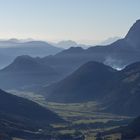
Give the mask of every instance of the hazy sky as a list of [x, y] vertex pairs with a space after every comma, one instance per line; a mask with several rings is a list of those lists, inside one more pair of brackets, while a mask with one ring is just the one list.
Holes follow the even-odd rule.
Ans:
[[78, 41], [82, 43], [90, 43], [106, 39], [107, 38], [117, 36], [124, 36], [127, 32], [130, 27], [136, 20], [140, 18], [140, 0], [0, 0], [0, 38], [30, 38], [46, 40], [51, 41], [64, 40], [68, 39]]

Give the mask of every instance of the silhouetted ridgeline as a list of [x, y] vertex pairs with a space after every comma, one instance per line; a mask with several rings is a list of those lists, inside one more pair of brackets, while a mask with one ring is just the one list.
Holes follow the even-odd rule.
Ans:
[[[84, 64], [90, 61], [95, 61], [103, 63], [117, 69], [123, 68], [127, 65], [129, 64], [140, 60], [140, 44], [139, 40], [140, 30], [140, 20], [138, 20], [130, 29], [126, 36], [126, 37], [106, 46], [99, 46], [89, 47], [88, 49], [84, 49], [80, 47], [72, 47], [66, 50], [60, 52], [55, 55], [47, 56], [43, 58], [32, 58], [40, 64], [42, 69], [46, 69], [46, 66], [49, 67], [48, 69], [52, 68], [58, 75], [50, 74], [49, 75], [45, 73], [39, 74], [36, 78], [32, 78], [33, 73], [28, 73], [24, 74], [24, 79], [22, 74], [18, 75], [18, 72], [10, 73], [9, 75], [9, 72], [5, 72], [4, 75], [1, 70], [0, 73], [0, 79], [1, 87], [6, 89], [9, 88], [19, 88], [23, 88], [33, 87], [36, 85], [40, 86], [41, 85], [45, 85], [59, 80], [65, 77], [74, 71], [79, 67]], [[16, 67], [20, 67], [22, 66], [17, 63], [15, 65], [15, 61], [10, 65], [10, 68], [8, 65], [9, 70], [8, 71], [12, 71], [11, 68], [12, 64]], [[23, 64], [22, 68], [23, 67], [26, 72], [27, 72], [28, 67], [25, 65], [28, 63]], [[13, 83], [15, 83], [15, 85], [10, 86], [11, 82], [9, 79], [13, 79]], [[36, 44], [36, 42], [27, 43], [32, 45], [31, 46]], [[14, 79], [13, 76], [15, 73], [16, 73], [16, 75]], [[15, 60], [18, 61], [19, 60], [16, 60], [21, 58], [19, 57]], [[31, 81], [26, 80], [31, 78]], [[37, 81], [36, 79], [41, 79]], [[8, 84], [3, 84], [6, 82]], [[20, 84], [16, 83], [21, 83], [21, 86]], [[43, 44], [45, 43], [40, 43]]]
[[66, 103], [69, 102], [73, 103], [78, 102], [97, 101], [103, 104], [104, 111], [122, 115], [129, 115], [136, 116], [140, 114], [140, 108], [139, 110], [140, 102], [139, 103], [140, 95], [140, 62], [135, 63], [128, 66], [122, 70], [118, 71], [112, 68], [101, 63], [95, 62], [88, 62], [82, 66], [77, 70], [64, 79], [49, 86], [42, 88], [39, 93], [43, 94], [46, 98], [46, 100], [56, 102], [62, 102]]

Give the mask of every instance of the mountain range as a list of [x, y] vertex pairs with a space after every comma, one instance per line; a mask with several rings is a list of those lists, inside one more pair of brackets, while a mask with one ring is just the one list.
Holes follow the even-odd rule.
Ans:
[[77, 43], [77, 42], [70, 40], [63, 40], [65, 41], [61, 41], [57, 43], [51, 43], [52, 45], [57, 47], [67, 49], [71, 47], [76, 47], [80, 46], [84, 48], [86, 48], [90, 47], [90, 45], [80, 44]]
[[88, 62], [80, 67], [80, 68], [68, 76], [64, 79], [49, 86], [42, 88], [39, 93], [43, 94], [46, 98], [47, 101], [59, 102], [64, 103], [70, 102], [71, 103], [81, 102], [96, 101], [102, 104], [104, 112], [110, 112], [116, 114], [132, 116], [136, 116], [140, 114], [140, 110], [139, 108], [140, 104], [139, 100], [140, 96], [140, 62], [135, 63], [128, 66], [122, 70], [118, 71], [110, 67], [98, 62]]
[[[56, 83], [50, 85], [50, 86], [45, 89], [44, 87], [42, 91], [43, 92], [44, 91], [47, 100], [51, 101], [60, 102], [66, 102], [64, 103], [71, 102], [81, 102], [92, 101], [96, 99], [99, 99], [107, 93], [105, 92], [108, 92], [112, 83], [113, 78], [116, 76], [117, 71], [114, 69], [101, 63], [95, 62], [88, 62], [80, 67], [80, 68], [71, 74], [67, 77]], [[101, 86], [102, 84], [102, 88]]]
[[117, 37], [111, 37], [97, 44], [104, 45], [109, 45], [117, 41], [118, 40], [122, 38], [115, 36]]
[[11, 63], [17, 56], [24, 55], [29, 55], [35, 57], [41, 57], [49, 55], [52, 55], [57, 53], [63, 50], [64, 49], [55, 47], [52, 45], [46, 42], [42, 41], [22, 41], [15, 39], [11, 39], [9, 40], [1, 40], [0, 43], [0, 67], [3, 67]]
[[136, 22], [130, 29], [126, 36], [122, 39], [120, 39], [113, 43], [109, 45], [103, 46], [97, 46], [89, 47], [88, 49], [84, 49], [80, 47], [72, 47], [61, 52], [53, 56], [44, 57], [42, 60], [46, 64], [55, 66], [57, 69], [63, 73], [70, 73], [75, 70], [81, 65], [89, 61], [96, 61], [101, 62], [105, 64], [109, 65], [114, 68], [120, 68], [120, 69], [129, 64], [140, 60], [140, 54], [139, 56], [140, 51], [139, 47], [140, 45], [139, 41], [140, 29], [140, 20], [137, 20]]
[[[62, 103], [80, 103], [93, 101], [98, 102], [102, 113], [109, 113], [133, 117], [139, 116], [140, 112], [140, 101], [139, 103], [140, 95], [140, 38], [140, 20], [137, 21], [130, 29], [125, 37], [116, 41], [110, 45], [102, 46], [96, 46], [85, 49], [81, 47], [74, 47], [64, 50], [53, 46], [45, 42], [39, 41], [33, 41], [21, 42], [15, 39], [7, 41], [0, 41], [1, 48], [0, 49], [0, 59], [2, 62], [1, 64], [11, 63], [0, 70], [0, 88], [5, 89], [33, 90], [44, 96], [47, 101]], [[49, 124], [64, 122], [59, 116], [50, 110], [32, 101], [13, 95], [2, 90], [0, 90], [0, 137], [15, 136], [15, 134], [19, 136], [37, 137], [43, 136], [45, 140], [51, 138], [41, 130], [47, 130], [47, 134], [53, 129]], [[125, 127], [125, 130], [121, 129], [124, 137], [138, 134], [140, 120], [138, 117], [133, 123]], [[64, 42], [60, 42], [61, 45], [66, 43]], [[7, 48], [2, 48], [3, 45]], [[76, 44], [73, 42], [69, 42], [71, 43]]]
[[[82, 65], [90, 61], [95, 61], [103, 63], [112, 67], [116, 69], [121, 69], [125, 67], [127, 65], [140, 60], [140, 54], [139, 56], [140, 51], [139, 46], [140, 46], [139, 42], [140, 28], [140, 20], [137, 20], [136, 22], [130, 29], [126, 36], [122, 39], [120, 39], [113, 43], [109, 45], [105, 46], [99, 46], [89, 47], [88, 49], [84, 49], [80, 47], [72, 47], [68, 49], [62, 51], [54, 55], [45, 56], [44, 58], [36, 57], [31, 59], [38, 62], [42, 69], [46, 69], [46, 67], [49, 69], [53, 69], [52, 72], [56, 72], [58, 74], [39, 74], [39, 72], [34, 76], [38, 78], [32, 78], [34, 74], [34, 70], [32, 75], [31, 70], [25, 67], [27, 63], [22, 63], [22, 66], [26, 72], [23, 77], [21, 73], [20, 76], [18, 70], [12, 71], [13, 67], [21, 67], [21, 63], [16, 63], [21, 57], [17, 57], [15, 62], [14, 60], [9, 66], [8, 66], [0, 71], [0, 78], [1, 88], [12, 88], [11, 81], [11, 80], [8, 79], [12, 79], [12, 84], [13, 83], [18, 83], [16, 86], [16, 84], [12, 87], [14, 88], [25, 87], [23, 86], [30, 87], [36, 85], [41, 84], [42, 86], [47, 85], [64, 78], [73, 72]], [[32, 46], [31, 48], [38, 48], [46, 54], [44, 50], [43, 50], [39, 47], [35, 47], [37, 43], [38, 44], [40, 44], [36, 46], [45, 45], [47, 44], [43, 42], [36, 42], [32, 41], [34, 42], [28, 42], [24, 43], [24, 46]], [[18, 76], [18, 80], [16, 80], [17, 78], [14, 78], [13, 79], [13, 75], [15, 75], [14, 77]], [[21, 59], [26, 59], [27, 62], [27, 58], [22, 57], [23, 58]], [[12, 47], [11, 50], [15, 50]], [[33, 50], [37, 50], [35, 49], [31, 49], [31, 51]], [[39, 51], [35, 52], [39, 54]], [[24, 48], [28, 48], [30, 47], [26, 47]], [[29, 80], [30, 78], [30, 82], [28, 82]], [[36, 79], [39, 78], [39, 80]], [[21, 85], [18, 84], [21, 83]]]
[[40, 58], [33, 58], [29, 56], [25, 55], [24, 55], [16, 58], [11, 64], [4, 68], [5, 69], [0, 70], [0, 82], [1, 88], [6, 89], [22, 88], [23, 89], [27, 87], [33, 86], [44, 85], [48, 83], [48, 81], [50, 82], [54, 79], [59, 76], [57, 72], [51, 66], [40, 63]]
[[[9, 65], [1, 70], [0, 71], [0, 82], [1, 88], [5, 89], [32, 88], [39, 86], [41, 88], [40, 92], [45, 95], [47, 100], [62, 102], [83, 102], [91, 100], [95, 100], [103, 102], [106, 106], [105, 110], [110, 112], [127, 115], [138, 115], [140, 112], [138, 108], [139, 104], [138, 100], [139, 94], [139, 63], [129, 64], [140, 60], [139, 38], [140, 32], [140, 20], [137, 20], [135, 24], [131, 27], [125, 38], [119, 40], [109, 45], [105, 46], [97, 46], [86, 49], [79, 47], [72, 47], [60, 52], [55, 55], [48, 56], [41, 58], [38, 57], [34, 58], [26, 55], [18, 57]], [[126, 66], [126, 65], [130, 65], [120, 71], [118, 71], [112, 68], [122, 68]], [[30, 44], [36, 45], [32, 42], [26, 44]]]

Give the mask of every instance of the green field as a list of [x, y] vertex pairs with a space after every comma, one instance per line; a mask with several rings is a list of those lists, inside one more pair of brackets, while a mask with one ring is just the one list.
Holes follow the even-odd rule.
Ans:
[[70, 133], [72, 134], [78, 131], [83, 133], [86, 137], [86, 140], [94, 140], [96, 135], [98, 131], [99, 132], [107, 130], [118, 127], [121, 124], [121, 125], [125, 125], [125, 121], [124, 123], [116, 124], [117, 125], [108, 124], [109, 121], [113, 121], [113, 123], [120, 121], [120, 122], [122, 122], [130, 118], [126, 116], [120, 116], [112, 114], [102, 112], [102, 109], [99, 103], [95, 102], [77, 103], [68, 103], [66, 104], [62, 103], [46, 102], [46, 101], [43, 96], [33, 93], [29, 92], [9, 91], [12, 92], [14, 94], [19, 95], [25, 98], [27, 98], [36, 102], [46, 107], [55, 112], [69, 123], [63, 124], [52, 124], [53, 127], [62, 134], [66, 134]]

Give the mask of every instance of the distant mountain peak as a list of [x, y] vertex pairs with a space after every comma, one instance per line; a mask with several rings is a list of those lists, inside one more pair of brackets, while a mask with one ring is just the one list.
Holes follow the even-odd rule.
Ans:
[[140, 46], [140, 19], [136, 21], [130, 29], [128, 33], [125, 38], [125, 39], [132, 47], [136, 47], [135, 48]]
[[69, 50], [73, 50], [78, 51], [85, 50], [81, 47], [70, 47]]
[[81, 46], [83, 48], [87, 48], [91, 46], [89, 45], [81, 44], [80, 42], [80, 44], [72, 40], [63, 40], [65, 41], [61, 41], [57, 43], [52, 43], [52, 45], [53, 45], [60, 48], [69, 49], [71, 47], [76, 47]]
[[70, 47], [70, 48], [59, 53], [80, 53], [84, 51], [85, 50], [81, 47]]
[[10, 38], [12, 39], [7, 40], [15, 43], [19, 43], [21, 41], [15, 38]]
[[60, 47], [64, 48], [77, 47], [78, 45], [75, 41], [69, 40], [64, 40], [66, 41], [61, 41], [56, 44], [56, 46], [62, 48]]
[[14, 61], [14, 63], [22, 63], [28, 61], [32, 61], [33, 63], [34, 59], [33, 58], [27, 55], [21, 55], [23, 56], [18, 56]]
[[86, 73], [92, 73], [102, 71], [102, 72], [107, 70], [108, 71], [114, 72], [113, 71], [115, 72], [115, 70], [109, 66], [105, 65], [102, 63], [94, 61], [90, 61], [86, 63], [79, 68], [76, 72], [77, 73], [78, 72], [79, 73], [83, 73], [81, 74]]
[[14, 63], [12, 63], [3, 69], [1, 70], [4, 71], [10, 71], [8, 72], [13, 71], [18, 71], [16, 70], [20, 71], [31, 70], [37, 67], [38, 65], [38, 64], [35, 60], [35, 59], [27, 55], [21, 55], [23, 56], [19, 56], [12, 62]]
[[99, 45], [109, 45], [121, 39], [121, 37], [115, 36], [116, 37], [111, 37], [99, 43]]
[[[51, 101], [58, 102], [84, 102], [88, 101], [95, 100], [101, 96], [103, 94], [104, 96], [106, 87], [110, 86], [112, 84], [108, 81], [111, 81], [117, 71], [113, 69], [110, 67], [98, 62], [90, 61], [85, 64], [81, 66], [75, 71], [69, 75], [69, 76], [62, 80], [56, 83], [49, 86], [41, 91], [45, 95], [47, 90], [47, 92], [46, 99]], [[109, 84], [109, 85], [106, 84], [110, 83]]]
[[32, 73], [34, 72], [41, 73], [43, 72], [51, 74], [52, 72], [54, 75], [55, 71], [50, 66], [46, 65], [44, 65], [38, 62], [36, 58], [33, 58], [27, 55], [21, 55], [23, 56], [19, 56], [12, 62], [14, 63], [12, 63], [0, 71], [7, 72], [23, 72], [21, 73], [26, 72], [32, 72]]

